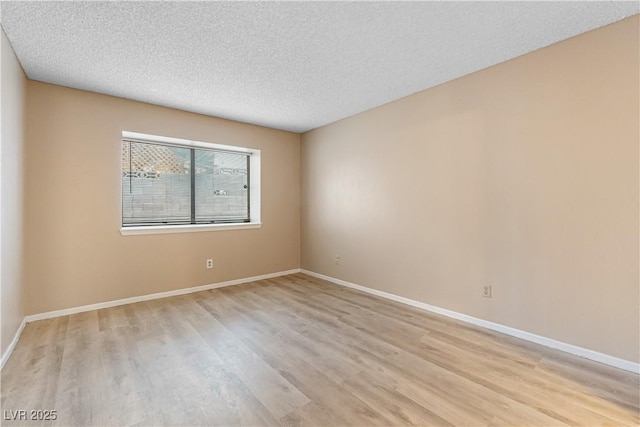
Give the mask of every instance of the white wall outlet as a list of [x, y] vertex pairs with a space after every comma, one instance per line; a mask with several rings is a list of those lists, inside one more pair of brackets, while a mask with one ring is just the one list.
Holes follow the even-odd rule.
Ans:
[[336, 255], [334, 261], [335, 264], [338, 265], [340, 264], [340, 256], [338, 255]]
[[206, 268], [208, 269], [212, 269], [213, 267], [213, 259], [207, 259], [206, 262]]
[[482, 296], [488, 298], [492, 298], [492, 286], [490, 285], [485, 285], [484, 287], [483, 285]]

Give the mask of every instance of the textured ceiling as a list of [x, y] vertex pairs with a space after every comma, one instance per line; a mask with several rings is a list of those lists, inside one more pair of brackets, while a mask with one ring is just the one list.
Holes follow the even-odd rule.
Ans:
[[42, 81], [295, 132], [309, 130], [487, 67], [637, 13], [639, 2], [223, 2], [1, 2], [0, 21], [29, 79]]

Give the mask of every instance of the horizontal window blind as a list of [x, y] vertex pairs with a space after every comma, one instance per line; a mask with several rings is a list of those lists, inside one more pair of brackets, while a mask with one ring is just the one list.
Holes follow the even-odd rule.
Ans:
[[122, 139], [122, 226], [137, 226], [248, 222], [250, 215], [249, 196], [250, 170], [249, 153], [211, 150], [209, 149], [160, 144]]

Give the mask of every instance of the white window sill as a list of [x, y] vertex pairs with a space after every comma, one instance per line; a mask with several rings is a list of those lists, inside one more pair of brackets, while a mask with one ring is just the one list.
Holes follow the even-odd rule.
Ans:
[[147, 226], [135, 227], [121, 227], [119, 232], [123, 235], [136, 235], [159, 234], [174, 233], [197, 232], [220, 231], [250, 229], [254, 229], [261, 228], [261, 222], [251, 222], [249, 223], [210, 224], [188, 225]]

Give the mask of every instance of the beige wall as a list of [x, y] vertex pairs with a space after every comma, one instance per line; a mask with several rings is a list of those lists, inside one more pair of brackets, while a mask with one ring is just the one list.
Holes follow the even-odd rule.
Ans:
[[[298, 268], [300, 261], [300, 135], [170, 109], [37, 82], [29, 81], [27, 86], [26, 213], [27, 314], [31, 314], [123, 298], [213, 283]], [[122, 130], [262, 149], [262, 229], [153, 235], [125, 236], [120, 235], [120, 142]], [[215, 269], [206, 270], [206, 258], [214, 258]]]
[[0, 249], [0, 266], [1, 354], [4, 354], [15, 335], [24, 317], [23, 288], [23, 185], [24, 110], [26, 78], [4, 31], [0, 29], [0, 50], [1, 56], [0, 73], [1, 77], [0, 90], [1, 141], [0, 150], [0, 234], [1, 238]]
[[[639, 113], [639, 20], [637, 16], [304, 134], [302, 153], [302, 268], [492, 321], [632, 361], [639, 362]], [[481, 298], [481, 286], [492, 284], [494, 298]], [[334, 265], [334, 255], [341, 255], [341, 265]]]

